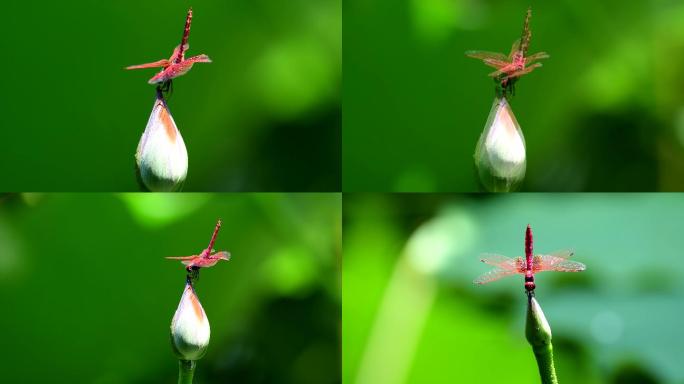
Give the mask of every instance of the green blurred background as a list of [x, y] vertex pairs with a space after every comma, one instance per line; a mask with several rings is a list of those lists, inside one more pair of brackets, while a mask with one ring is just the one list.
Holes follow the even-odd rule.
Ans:
[[174, 92], [167, 102], [188, 148], [189, 168], [185, 191], [340, 191], [341, 145], [341, 0], [295, 1], [258, 0], [148, 1], [99, 1], [33, 2], [11, 0], [3, 3], [5, 37], [3, 42], [1, 114], [0, 191], [137, 191], [134, 154], [154, 103], [155, 91], [146, 81], [156, 73], [154, 69], [127, 71], [123, 67], [168, 58], [181, 38], [186, 12], [191, 4], [194, 10], [189, 55], [208, 54], [214, 63], [198, 65], [186, 75], [174, 81]]
[[465, 50], [485, 50], [509, 53], [512, 42], [520, 37], [525, 11], [531, 4], [533, 12], [531, 22], [532, 36], [530, 52], [545, 51], [552, 57], [519, 82], [511, 104], [526, 138], [528, 162], [527, 177], [522, 189], [538, 191], [635, 191], [684, 190], [684, 71], [684, 3], [676, 1], [606, 1], [578, 0], [550, 1], [412, 0], [347, 0], [344, 4], [344, 74], [343, 183], [345, 191], [477, 191], [479, 187], [474, 173], [473, 154], [493, 100], [494, 89], [489, 67], [464, 55]]
[[536, 275], [536, 295], [552, 328], [557, 372], [561, 383], [684, 383], [682, 318], [684, 314], [684, 238], [681, 234], [684, 197], [670, 194], [519, 194], [500, 197], [469, 195], [355, 195], [344, 197], [343, 348], [343, 382], [351, 384], [450, 383], [539, 383], [536, 363], [524, 334], [526, 298], [521, 275], [475, 287], [473, 279], [490, 268], [479, 262], [480, 253], [499, 253], [513, 257], [523, 255], [525, 225], [532, 224], [536, 254], [574, 248], [575, 259], [588, 265], [583, 273], [545, 272]]
[[198, 362], [195, 383], [340, 383], [340, 317], [341, 197], [333, 194], [245, 194], [237, 195], [187, 194], [28, 194], [0, 196], [0, 301], [3, 305], [0, 327], [3, 331], [0, 355], [2, 383], [171, 383], [177, 380], [177, 359], [172, 353], [168, 329], [184, 288], [185, 272], [181, 263], [162, 258], [171, 255], [195, 254], [206, 247], [218, 217], [224, 220], [214, 248], [232, 252], [232, 259], [202, 272], [196, 289], [211, 324], [211, 341], [206, 356]]

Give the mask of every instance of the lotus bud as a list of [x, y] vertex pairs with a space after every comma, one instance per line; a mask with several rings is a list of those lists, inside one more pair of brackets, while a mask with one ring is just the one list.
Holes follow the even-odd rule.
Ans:
[[158, 92], [152, 111], [145, 130], [140, 140], [136, 153], [136, 161], [142, 183], [151, 191], [175, 191], [180, 189], [187, 175], [188, 163], [187, 151], [182, 137], [160, 92]]
[[552, 337], [551, 328], [538, 302], [534, 296], [530, 295], [528, 298], [528, 303], [526, 321], [526, 337], [529, 343], [535, 348], [546, 348], [550, 346]]
[[553, 358], [553, 350], [551, 329], [549, 324], [540, 305], [532, 293], [528, 293], [528, 301], [525, 330], [526, 338], [531, 346], [536, 359], [541, 380], [542, 383], [558, 383]]
[[475, 161], [480, 179], [486, 190], [494, 192], [507, 192], [516, 189], [524, 178], [526, 167], [526, 152], [523, 134], [507, 100], [505, 97], [497, 97], [492, 105], [486, 125], [477, 145], [475, 155]]
[[210, 328], [209, 321], [190, 281], [187, 281], [179, 305], [171, 322], [171, 334], [172, 346], [175, 353], [181, 360], [185, 360], [192, 361], [200, 359], [205, 353], [210, 340]]

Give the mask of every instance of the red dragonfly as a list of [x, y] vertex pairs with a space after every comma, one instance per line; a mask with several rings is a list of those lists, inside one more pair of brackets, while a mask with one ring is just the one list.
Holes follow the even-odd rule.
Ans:
[[169, 84], [171, 80], [187, 73], [192, 67], [194, 63], [210, 63], [211, 61], [207, 55], [203, 54], [185, 59], [185, 53], [189, 47], [188, 41], [192, 17], [192, 8], [190, 8], [187, 14], [184, 31], [181, 43], [174, 50], [169, 60], [165, 59], [150, 63], [125, 67], [129, 70], [134, 69], [161, 67], [163, 69], [148, 81], [149, 84]]
[[531, 227], [528, 225], [526, 230], [525, 241], [525, 260], [521, 257], [511, 258], [496, 254], [485, 254], [481, 261], [487, 264], [494, 266], [495, 268], [483, 274], [474, 280], [474, 284], [484, 284], [514, 274], [521, 274], [525, 275], [525, 288], [528, 294], [532, 294], [536, 286], [534, 280], [534, 273], [546, 271], [577, 272], [584, 271], [587, 267], [579, 262], [568, 260], [574, 253], [568, 250], [561, 251], [546, 255], [533, 255], [533, 241]]
[[470, 57], [483, 60], [484, 64], [497, 69], [488, 75], [500, 79], [503, 87], [505, 88], [509, 85], [509, 81], [516, 79], [530, 72], [536, 68], [541, 67], [542, 63], [534, 63], [539, 60], [549, 58], [549, 55], [545, 52], [541, 52], [528, 56], [527, 53], [531, 37], [531, 32], [529, 28], [529, 21], [531, 17], [531, 8], [529, 8], [525, 19], [524, 26], [521, 38], [516, 40], [513, 44], [509, 55], [499, 53], [483, 51], [467, 51], [466, 55]]
[[222, 223], [220, 219], [219, 219], [216, 226], [208, 247], [199, 254], [190, 256], [166, 257], [167, 259], [180, 260], [185, 265], [188, 272], [195, 270], [199, 270], [199, 268], [207, 268], [215, 265], [222, 260], [230, 261], [230, 253], [225, 251], [217, 252], [213, 249], [213, 246]]

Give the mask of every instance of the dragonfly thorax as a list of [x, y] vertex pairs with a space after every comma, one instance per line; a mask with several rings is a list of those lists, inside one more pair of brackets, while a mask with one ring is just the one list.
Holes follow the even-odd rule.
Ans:
[[518, 70], [519, 69], [524, 69], [525, 59], [522, 53], [523, 52], [518, 52], [514, 53], [512, 61], [515, 67], [516, 66]]

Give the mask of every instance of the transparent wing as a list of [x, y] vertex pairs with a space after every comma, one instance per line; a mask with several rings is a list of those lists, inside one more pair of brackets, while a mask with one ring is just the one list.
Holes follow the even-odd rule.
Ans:
[[515, 72], [516, 67], [515, 64], [509, 63], [504, 67], [502, 67], [495, 71], [489, 74], [489, 76], [493, 77], [497, 77], [502, 74], [507, 74], [507, 77], [512, 77], [511, 73], [515, 73], [516, 71]]
[[570, 260], [567, 260], [575, 253], [571, 250], [562, 250], [550, 254], [540, 255], [536, 255], [533, 268], [535, 272], [538, 271], [551, 271], [574, 272], [584, 271], [587, 267], [582, 263]]
[[546, 59], [550, 57], [546, 52], [539, 52], [532, 55], [525, 57], [526, 63], [530, 64], [531, 63], [537, 60], [544, 59]]
[[230, 260], [231, 255], [230, 254], [230, 253], [225, 251], [221, 251], [221, 252], [214, 253], [209, 257], [215, 258], [219, 258], [225, 260]]
[[484, 58], [483, 63], [491, 67], [499, 69], [506, 66], [511, 64], [511, 63], [504, 60], [492, 59], [485, 59]]
[[171, 64], [169, 60], [164, 59], [155, 62], [137, 65], [134, 65], [126, 67], [125, 69], [129, 70], [134, 69], [153, 68], [158, 67], [166, 67], [170, 65]]
[[574, 251], [571, 249], [566, 249], [562, 250], [557, 250], [553, 252], [544, 255], [550, 256], [555, 258], [566, 259], [570, 258], [574, 255]]
[[178, 64], [173, 65], [173, 66], [168, 68], [169, 79], [172, 79], [183, 75], [187, 73], [192, 67], [194, 63], [194, 62], [186, 60]]
[[511, 269], [517, 272], [517, 258], [512, 258], [497, 254], [486, 253], [486, 254], [481, 255], [481, 259], [480, 261], [486, 264], [494, 266], [498, 268], [506, 270]]
[[582, 263], [576, 261], [568, 260], [564, 260], [557, 263], [549, 270], [565, 272], [578, 272], [586, 270], [586, 266]]
[[194, 63], [210, 63], [212, 62], [210, 58], [206, 55], [205, 54], [201, 54], [187, 59], [185, 60]]
[[191, 259], [198, 257], [195, 255], [191, 256], [175, 256], [165, 257], [166, 259], [179, 260], [193, 260]]
[[171, 62], [179, 61], [182, 60], [182, 57], [185, 51], [187, 51], [190, 45], [186, 43], [183, 48], [183, 50], [180, 49], [180, 44], [174, 48], [174, 50], [169, 60]]
[[192, 62], [184, 61], [178, 64], [172, 64], [161, 72], [158, 73], [147, 82], [151, 84], [162, 83], [168, 81], [185, 74], [190, 70], [193, 64]]
[[510, 53], [508, 57], [511, 58], [516, 52], [520, 51], [520, 47], [521, 41], [522, 40], [518, 39], [513, 42]]
[[512, 275], [516, 273], [516, 271], [512, 269], [507, 269], [495, 268], [477, 277], [473, 282], [476, 284], [484, 284], [489, 282], [494, 281], [507, 276]]
[[[521, 70], [515, 71], [507, 74], [507, 77], [510, 78], [520, 77], [521, 76], [529, 73], [533, 70], [537, 68], [542, 66], [542, 64], [540, 63], [535, 63], [529, 66], [528, 66]], [[507, 72], [502, 69], [496, 72], [504, 73]], [[489, 75], [493, 76], [493, 73]]]
[[151, 84], [164, 82], [186, 74], [192, 67], [195, 62], [210, 62], [209, 58], [205, 55], [200, 55], [193, 58], [197, 60], [185, 60], [181, 62], [176, 64], [172, 64], [161, 72], [156, 75], [147, 82]]
[[507, 60], [507, 56], [505, 54], [501, 53], [485, 51], [468, 51], [464, 54], [467, 56], [472, 58], [485, 60], [489, 59], [496, 60], [500, 60], [504, 61]]

